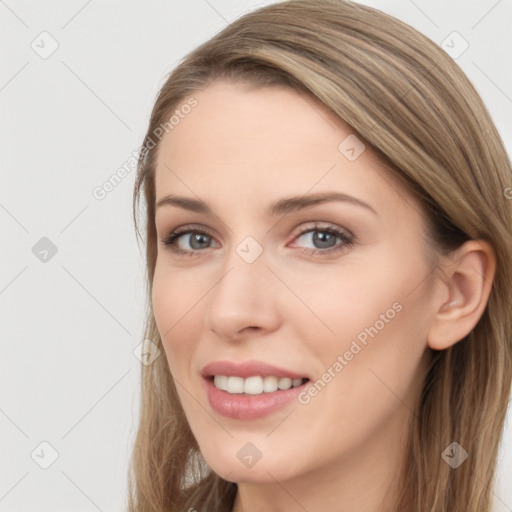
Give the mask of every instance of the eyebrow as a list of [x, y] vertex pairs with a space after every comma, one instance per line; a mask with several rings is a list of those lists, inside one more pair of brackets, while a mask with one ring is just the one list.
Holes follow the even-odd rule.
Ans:
[[[327, 192], [284, 198], [276, 201], [269, 206], [266, 210], [266, 214], [270, 216], [275, 216], [285, 214], [305, 208], [328, 202], [336, 201], [349, 203], [367, 209], [378, 216], [377, 212], [370, 205], [355, 197], [343, 193], [333, 192]], [[199, 213], [209, 215], [213, 215], [212, 209], [203, 201], [196, 199], [172, 195], [172, 194], [164, 197], [156, 202], [155, 208], [157, 209], [163, 206], [174, 206]]]

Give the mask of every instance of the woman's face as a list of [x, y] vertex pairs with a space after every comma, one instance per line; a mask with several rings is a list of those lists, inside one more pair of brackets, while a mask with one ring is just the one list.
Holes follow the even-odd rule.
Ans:
[[[412, 197], [395, 182], [373, 150], [342, 121], [310, 97], [284, 87], [252, 88], [246, 85], [216, 82], [195, 96], [194, 108], [183, 108], [159, 148], [156, 171], [156, 203], [167, 198], [156, 210], [158, 252], [152, 292], [154, 315], [186, 417], [207, 463], [222, 477], [236, 482], [280, 482], [348, 464], [357, 472], [357, 461], [393, 458], [405, 438], [404, 432], [421, 385], [426, 356], [429, 309], [435, 290], [426, 256], [422, 212]], [[172, 244], [162, 243], [179, 228]]]

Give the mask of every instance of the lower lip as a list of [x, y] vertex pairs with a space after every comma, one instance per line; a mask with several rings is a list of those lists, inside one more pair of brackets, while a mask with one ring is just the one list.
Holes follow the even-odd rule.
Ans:
[[264, 417], [282, 408], [294, 400], [301, 391], [308, 385], [310, 380], [301, 385], [287, 390], [278, 390], [274, 392], [264, 393], [258, 395], [240, 394], [231, 394], [215, 387], [212, 379], [204, 379], [207, 394], [210, 405], [217, 413], [230, 418], [241, 420], [251, 420]]

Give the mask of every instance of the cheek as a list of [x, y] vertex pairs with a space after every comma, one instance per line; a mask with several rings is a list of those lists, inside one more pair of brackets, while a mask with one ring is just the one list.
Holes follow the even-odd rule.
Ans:
[[383, 257], [364, 267], [366, 271], [345, 268], [332, 274], [329, 280], [310, 277], [295, 282], [297, 294], [301, 296], [314, 316], [304, 311], [295, 315], [297, 339], [307, 339], [311, 360], [322, 362], [316, 369], [316, 377], [321, 379], [331, 391], [327, 392], [322, 391], [323, 397], [315, 402], [342, 401], [344, 406], [357, 411], [362, 403], [375, 404], [374, 411], [391, 406], [397, 400], [391, 389], [400, 396], [405, 396], [416, 377], [417, 369], [426, 348], [427, 317], [429, 294], [427, 282], [418, 286], [429, 271], [420, 260], [398, 261], [395, 255], [387, 259]]
[[[380, 331], [394, 319], [400, 306], [394, 303], [402, 302], [404, 296], [401, 292], [400, 281], [388, 270], [382, 273], [375, 269], [375, 262], [369, 262], [364, 272], [350, 265], [325, 270], [321, 273], [302, 272], [285, 276], [302, 304], [292, 300], [295, 310], [289, 309], [289, 313], [294, 316], [296, 324], [300, 324], [300, 332], [309, 332], [308, 343], [327, 353], [337, 354], [344, 349], [348, 349], [351, 341], [359, 335], [362, 341], [370, 335], [364, 330], [376, 324]], [[381, 320], [381, 315], [385, 315], [385, 319]]]
[[[156, 324], [167, 356], [172, 373], [174, 374], [174, 361], [185, 361], [189, 359], [195, 348], [194, 340], [201, 339], [197, 332], [201, 325], [201, 319], [204, 315], [202, 309], [206, 303], [201, 303], [201, 297], [205, 294], [200, 291], [197, 285], [188, 284], [178, 272], [173, 271], [172, 275], [162, 266], [156, 266], [152, 290], [152, 306]], [[179, 371], [179, 367], [175, 368]]]

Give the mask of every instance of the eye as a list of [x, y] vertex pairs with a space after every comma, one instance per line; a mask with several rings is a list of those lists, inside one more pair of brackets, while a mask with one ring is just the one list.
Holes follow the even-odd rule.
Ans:
[[165, 246], [169, 246], [174, 253], [192, 256], [202, 250], [209, 248], [212, 241], [214, 241], [213, 237], [205, 230], [200, 228], [186, 225], [187, 226], [182, 226], [173, 231], [168, 237], [160, 242]]
[[[302, 240], [302, 244], [309, 244], [313, 247], [306, 247], [301, 250], [307, 254], [325, 254], [341, 250], [350, 247], [354, 242], [354, 238], [340, 229], [334, 226], [321, 227], [315, 224], [307, 229], [303, 229], [295, 239], [291, 247], [297, 246], [297, 241]], [[203, 251], [212, 247], [212, 243], [215, 243], [216, 248], [220, 246], [209, 232], [199, 227], [186, 225], [180, 227], [175, 230], [165, 239], [161, 241], [162, 245], [167, 246], [175, 253], [179, 255], [198, 256]]]
[[313, 247], [307, 247], [303, 249], [303, 252], [307, 254], [326, 253], [343, 249], [349, 247], [353, 244], [353, 237], [345, 233], [345, 232], [334, 226], [322, 227], [316, 225], [311, 228], [307, 229], [301, 231], [295, 240], [294, 244], [298, 241], [302, 240], [302, 243], [308, 244]]

